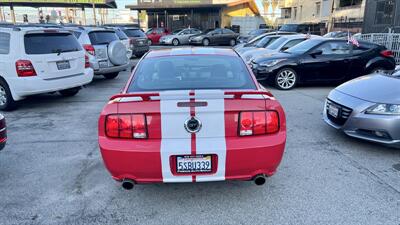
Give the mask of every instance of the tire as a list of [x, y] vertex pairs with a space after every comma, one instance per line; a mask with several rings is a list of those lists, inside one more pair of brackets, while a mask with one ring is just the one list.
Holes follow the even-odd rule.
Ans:
[[292, 89], [296, 86], [298, 79], [298, 77], [297, 72], [290, 68], [284, 68], [280, 70], [275, 77], [275, 82], [274, 80], [275, 87], [281, 90], [288, 90]]
[[13, 110], [13, 109], [17, 108], [17, 103], [13, 98], [10, 90], [8, 85], [4, 80], [0, 80], [0, 110], [9, 111]]
[[206, 38], [205, 39], [204, 38], [202, 42], [203, 46], [209, 46], [210, 42], [210, 40]]
[[234, 46], [236, 45], [236, 40], [235, 39], [231, 39], [229, 43], [229, 45], [233, 47]]
[[382, 71], [387, 71], [383, 68], [381, 67], [377, 67], [372, 69], [371, 68], [370, 74], [380, 74], [384, 72]]
[[67, 97], [75, 96], [80, 90], [80, 88], [78, 87], [76, 88], [72, 88], [64, 90], [59, 91], [59, 92], [62, 96]]
[[112, 79], [116, 78], [119, 74], [119, 72], [117, 72], [113, 73], [103, 74], [103, 76], [107, 79]]
[[175, 46], [181, 45], [180, 44], [179, 40], [175, 38], [175, 39], [172, 40], [172, 44]]

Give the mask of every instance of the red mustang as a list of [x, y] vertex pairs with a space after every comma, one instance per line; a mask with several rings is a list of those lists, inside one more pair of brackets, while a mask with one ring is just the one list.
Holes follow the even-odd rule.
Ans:
[[254, 76], [244, 62], [233, 50], [210, 48], [184, 48], [168, 50], [151, 51], [138, 63], [129, 81], [121, 94], [113, 96], [103, 110], [99, 120], [99, 144], [105, 165], [115, 180], [120, 181], [125, 189], [132, 189], [135, 183], [178, 182], [197, 182], [231, 180], [254, 180], [257, 185], [264, 184], [265, 178], [273, 175], [281, 161], [286, 143], [286, 124], [284, 110], [271, 93], [259, 86]]

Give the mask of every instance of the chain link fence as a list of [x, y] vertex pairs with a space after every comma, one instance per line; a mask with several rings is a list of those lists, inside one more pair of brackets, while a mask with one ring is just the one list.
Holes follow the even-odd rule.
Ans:
[[400, 34], [398, 33], [371, 33], [369, 34], [363, 34], [358, 37], [358, 39], [382, 45], [393, 52], [396, 62], [396, 64], [400, 64]]

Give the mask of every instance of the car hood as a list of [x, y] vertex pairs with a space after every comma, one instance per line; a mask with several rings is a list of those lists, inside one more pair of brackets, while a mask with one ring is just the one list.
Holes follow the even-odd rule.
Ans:
[[385, 75], [374, 74], [360, 77], [347, 82], [337, 87], [336, 90], [338, 91], [352, 96], [366, 101], [377, 103], [400, 104], [400, 78], [392, 77]]
[[253, 60], [255, 63], [259, 63], [264, 62], [269, 60], [280, 59], [286, 59], [296, 57], [298, 56], [296, 55], [284, 52], [269, 52], [271, 53], [267, 53], [255, 56], [254, 58], [253, 56]]

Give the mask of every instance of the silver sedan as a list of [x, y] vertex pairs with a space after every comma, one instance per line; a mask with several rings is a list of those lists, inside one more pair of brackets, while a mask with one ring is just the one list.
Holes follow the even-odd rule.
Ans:
[[400, 147], [400, 70], [389, 75], [379, 74], [373, 74], [357, 78], [346, 83], [336, 88], [330, 92], [326, 101], [323, 116], [326, 123], [337, 129], [342, 130], [346, 134], [353, 137], [396, 147]]
[[193, 28], [188, 28], [186, 29], [178, 30], [170, 35], [168, 35], [161, 37], [159, 42], [160, 44], [169, 45], [173, 45], [175, 46], [189, 44], [189, 38], [194, 35], [196, 35], [202, 33], [200, 30]]

